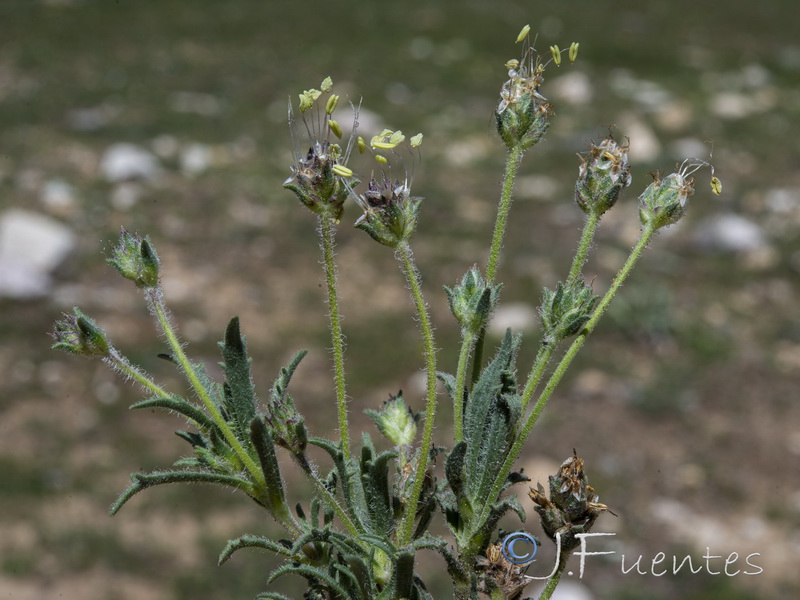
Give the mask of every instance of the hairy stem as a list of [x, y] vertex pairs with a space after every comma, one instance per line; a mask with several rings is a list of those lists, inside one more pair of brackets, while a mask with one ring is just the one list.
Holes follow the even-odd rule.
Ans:
[[104, 360], [110, 367], [139, 384], [145, 389], [160, 397], [170, 397], [169, 393], [161, 387], [157, 385], [154, 381], [138, 368], [131, 363], [127, 358], [119, 353], [114, 347], [109, 349], [109, 354]]
[[[655, 228], [647, 225], [643, 230], [638, 241], [632, 250], [627, 260], [616, 276], [611, 286], [595, 309], [590, 319], [564, 355], [551, 376], [508, 454], [494, 482], [491, 492], [488, 497], [492, 501], [487, 503], [487, 507], [498, 498], [506, 479], [519, 455], [530, 432], [567, 369], [605, 312], [614, 297], [630, 273], [655, 232]], [[481, 522], [485, 517], [488, 509], [484, 508]]]
[[523, 414], [526, 409], [529, 402], [536, 390], [546, 368], [555, 349], [553, 344], [542, 343], [538, 352], [530, 373], [527, 380], [526, 385], [521, 398]]
[[301, 468], [311, 480], [318, 491], [329, 505], [345, 527], [352, 537], [357, 537], [361, 533], [358, 528], [342, 507], [338, 502], [335, 497], [320, 479], [314, 469], [305, 457], [306, 456], [302, 456], [297, 458]]
[[344, 347], [336, 284], [336, 278], [334, 258], [334, 240], [335, 230], [333, 217], [327, 214], [321, 214], [319, 232], [323, 253], [324, 267], [326, 278], [331, 336], [334, 360], [334, 370], [339, 430], [342, 449], [345, 458], [350, 457], [349, 432], [345, 383], [344, 352]]
[[407, 243], [403, 242], [397, 248], [397, 256], [401, 263], [401, 267], [409, 285], [417, 313], [423, 338], [427, 377], [427, 396], [424, 427], [419, 460], [414, 477], [413, 487], [405, 508], [404, 520], [399, 539], [401, 546], [407, 545], [411, 540], [413, 534], [416, 512], [425, 477], [430, 449], [436, 410], [436, 361], [433, 332], [425, 301], [422, 293], [419, 273], [415, 267], [411, 250]]
[[[495, 279], [500, 257], [513, 195], [513, 190], [518, 168], [524, 153], [522, 147], [516, 146], [508, 152], [501, 190], [501, 194], [491, 246], [485, 276], [488, 285], [492, 285]], [[485, 334], [485, 328], [479, 332], [475, 348], [473, 362], [472, 383], [477, 381], [481, 371], [482, 358]]]
[[466, 374], [470, 352], [473, 347], [473, 343], [475, 339], [475, 332], [464, 330], [461, 348], [459, 355], [456, 377], [456, 385], [453, 399], [454, 407], [454, 419], [455, 445], [463, 440], [463, 415], [464, 403], [463, 399], [466, 382]]
[[567, 281], [568, 286], [578, 278], [586, 261], [589, 250], [601, 216], [591, 211], [584, 226], [580, 242], [569, 273]]
[[223, 417], [219, 409], [202, 383], [194, 366], [184, 352], [175, 332], [171, 326], [161, 290], [157, 288], [149, 288], [145, 290], [146, 298], [169, 344], [174, 356], [195, 392], [202, 402], [205, 408], [223, 435], [225, 439], [239, 460], [250, 475], [259, 493], [263, 492], [267, 488], [263, 473], [242, 445], [229, 425]]
[[556, 571], [548, 580], [544, 588], [538, 598], [538, 600], [549, 600], [557, 586], [566, 567], [570, 553], [568, 552], [562, 552]]

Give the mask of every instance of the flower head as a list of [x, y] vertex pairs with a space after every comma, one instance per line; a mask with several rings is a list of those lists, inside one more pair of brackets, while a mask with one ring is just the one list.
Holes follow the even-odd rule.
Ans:
[[338, 222], [341, 215], [344, 203], [351, 190], [358, 182], [347, 165], [355, 140], [355, 133], [357, 126], [358, 109], [354, 107], [354, 122], [352, 132], [344, 149], [336, 142], [343, 134], [341, 126], [332, 116], [339, 102], [339, 96], [332, 93], [332, 80], [328, 77], [322, 83], [319, 90], [315, 89], [306, 90], [299, 95], [299, 118], [308, 140], [302, 144], [309, 149], [304, 155], [300, 151], [300, 133], [291, 100], [289, 104], [289, 126], [292, 137], [295, 162], [291, 167], [292, 175], [284, 183], [284, 187], [294, 192], [302, 203], [318, 215], [328, 215]]
[[588, 480], [583, 469], [584, 462], [574, 451], [573, 456], [567, 459], [561, 466], [558, 473], [549, 477], [549, 500], [542, 485], [538, 483], [536, 489], [530, 488], [529, 498], [536, 504], [535, 509], [540, 516], [543, 529], [551, 540], [556, 541], [556, 534], [560, 534], [560, 542], [563, 550], [569, 551], [581, 544], [577, 534], [589, 532], [600, 513], [610, 510], [605, 504], [599, 503], [599, 498], [592, 487], [588, 485]]
[[705, 161], [698, 159], [686, 159], [681, 165], [678, 171], [663, 178], [656, 174], [653, 181], [639, 197], [640, 206], [639, 213], [642, 224], [657, 229], [676, 223], [685, 214], [688, 197], [694, 193], [694, 180], [691, 176], [701, 168], [708, 165], [712, 171], [712, 190], [720, 180], [713, 176], [713, 167]]
[[[398, 149], [408, 149], [413, 159], [420, 155], [418, 149], [422, 140], [422, 134], [418, 134], [407, 140], [401, 130], [394, 131], [386, 129], [371, 139], [370, 149], [382, 152], [375, 154], [376, 162], [381, 165], [380, 174], [371, 176], [366, 193], [358, 194], [353, 193], [353, 197], [364, 213], [355, 223], [356, 227], [365, 231], [374, 239], [384, 245], [394, 248], [409, 241], [416, 227], [422, 198], [411, 196], [410, 177], [402, 156]], [[393, 165], [398, 162], [402, 164], [405, 172], [402, 180], [393, 176]]]
[[56, 322], [52, 336], [56, 342], [51, 348], [63, 350], [67, 352], [88, 356], [107, 357], [111, 351], [111, 347], [104, 330], [97, 326], [94, 321], [75, 307], [72, 314], [64, 314], [64, 319]]
[[402, 391], [396, 396], [391, 396], [384, 404], [380, 411], [370, 410], [365, 411], [373, 420], [382, 434], [396, 446], [410, 446], [415, 441], [417, 430], [417, 424], [422, 415], [413, 413], [403, 400]]
[[598, 145], [592, 144], [588, 152], [580, 156], [582, 162], [579, 168], [579, 176], [576, 182], [575, 193], [576, 202], [583, 211], [588, 214], [595, 213], [598, 217], [611, 208], [616, 202], [622, 190], [631, 184], [630, 166], [628, 158], [628, 146], [621, 146], [611, 137], [603, 139]]
[[132, 281], [140, 288], [158, 288], [160, 263], [149, 237], [142, 237], [137, 234], [132, 234], [122, 229], [118, 244], [112, 248], [112, 256], [107, 260], [123, 277]]
[[508, 148], [519, 147], [524, 150], [533, 146], [541, 139], [549, 126], [549, 117], [552, 113], [552, 106], [540, 92], [540, 87], [543, 81], [544, 65], [528, 41], [528, 35], [530, 28], [525, 26], [516, 41], [525, 44], [521, 60], [513, 59], [506, 63], [509, 78], [501, 88], [500, 101], [495, 112], [498, 133]]

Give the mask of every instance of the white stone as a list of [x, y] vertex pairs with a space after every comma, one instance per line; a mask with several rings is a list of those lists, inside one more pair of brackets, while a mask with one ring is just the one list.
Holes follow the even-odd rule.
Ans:
[[538, 318], [536, 310], [526, 303], [509, 303], [500, 306], [495, 312], [492, 319], [489, 324], [489, 332], [494, 335], [499, 337], [505, 335], [506, 329], [510, 328], [513, 333], [524, 331], [530, 331], [534, 329]]
[[100, 170], [105, 179], [111, 182], [116, 182], [137, 179], [151, 180], [159, 173], [160, 167], [157, 158], [147, 150], [140, 146], [128, 143], [116, 143], [108, 148], [101, 159]]
[[632, 162], [651, 162], [658, 158], [661, 152], [661, 145], [656, 134], [650, 126], [637, 118], [626, 115], [619, 118], [619, 132], [630, 139], [630, 157]]
[[182, 172], [186, 175], [192, 176], [199, 175], [210, 167], [213, 161], [213, 149], [209, 146], [197, 143], [192, 143], [183, 148], [180, 154], [180, 167]]
[[40, 297], [47, 294], [51, 287], [50, 272], [61, 263], [73, 249], [76, 243], [75, 235], [68, 227], [48, 217], [36, 213], [15, 209], [11, 209], [0, 215], [0, 296], [19, 298]]
[[40, 193], [40, 200], [45, 207], [58, 211], [62, 211], [74, 208], [76, 203], [75, 196], [75, 190], [70, 184], [60, 179], [52, 179], [45, 182]]
[[584, 73], [579, 71], [575, 71], [558, 77], [547, 83], [547, 93], [555, 100], [560, 100], [573, 105], [585, 105], [592, 101], [594, 91], [588, 76]]
[[722, 214], [701, 222], [697, 227], [694, 236], [695, 243], [702, 248], [736, 252], [744, 252], [763, 249], [768, 246], [767, 236], [759, 225], [739, 215], [733, 214]]

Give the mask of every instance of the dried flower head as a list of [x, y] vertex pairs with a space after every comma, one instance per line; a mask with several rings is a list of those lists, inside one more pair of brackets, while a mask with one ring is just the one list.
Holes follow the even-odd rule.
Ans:
[[612, 207], [617, 201], [622, 190], [631, 184], [630, 166], [628, 158], [628, 146], [618, 144], [613, 138], [609, 136], [596, 145], [592, 144], [588, 152], [580, 156], [582, 161], [579, 170], [579, 176], [576, 182], [575, 193], [575, 198], [578, 205], [585, 213], [600, 216]]
[[318, 215], [327, 215], [338, 221], [341, 216], [345, 200], [358, 181], [347, 164], [355, 142], [358, 122], [358, 108], [353, 106], [354, 115], [352, 132], [344, 149], [335, 141], [342, 138], [343, 132], [340, 124], [332, 116], [339, 103], [339, 96], [331, 93], [333, 84], [329, 76], [322, 83], [319, 90], [315, 89], [306, 90], [299, 95], [299, 119], [307, 141], [301, 146], [309, 148], [305, 155], [300, 152], [302, 134], [290, 100], [289, 107], [289, 123], [295, 162], [291, 167], [292, 175], [284, 183], [284, 187], [294, 192], [302, 203]]
[[599, 497], [588, 483], [583, 467], [585, 462], [574, 451], [573, 456], [562, 463], [558, 473], [549, 477], [550, 500], [546, 497], [544, 488], [538, 483], [536, 489], [530, 488], [529, 498], [536, 504], [535, 509], [540, 516], [543, 529], [551, 540], [556, 541], [556, 533], [559, 536], [562, 550], [569, 551], [578, 546], [580, 542], [576, 534], [589, 532], [597, 518], [603, 512], [608, 511], [608, 506], [599, 502]]

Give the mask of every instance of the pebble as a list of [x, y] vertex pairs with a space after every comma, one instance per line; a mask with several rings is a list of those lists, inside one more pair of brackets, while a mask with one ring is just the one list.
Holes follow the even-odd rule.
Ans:
[[158, 175], [160, 168], [158, 160], [152, 153], [138, 145], [123, 142], [114, 144], [105, 151], [101, 160], [100, 170], [104, 178], [110, 182], [119, 182], [134, 179], [152, 180]]
[[588, 76], [584, 72], [575, 71], [558, 77], [548, 83], [548, 94], [552, 96], [554, 100], [560, 100], [569, 104], [577, 106], [586, 105], [592, 101], [594, 91]]
[[30, 211], [12, 209], [0, 214], [0, 296], [10, 297], [19, 299], [41, 297], [49, 293], [52, 286], [50, 274], [76, 246], [76, 236], [68, 227], [53, 219]]
[[700, 248], [732, 252], [747, 252], [764, 249], [769, 246], [766, 234], [759, 225], [748, 219], [736, 214], [723, 214], [706, 219], [698, 224], [694, 233], [694, 241], [696, 246]]
[[501, 306], [496, 310], [490, 323], [488, 329], [491, 334], [498, 337], [505, 335], [506, 329], [510, 328], [513, 333], [524, 331], [531, 331], [535, 328], [538, 317], [536, 310], [531, 306], [525, 303], [509, 303]]

